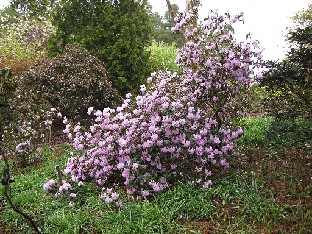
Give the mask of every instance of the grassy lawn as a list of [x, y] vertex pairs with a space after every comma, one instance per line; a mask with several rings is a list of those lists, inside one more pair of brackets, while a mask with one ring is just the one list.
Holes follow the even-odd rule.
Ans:
[[[162, 193], [150, 200], [145, 200], [138, 202], [128, 201], [118, 210], [114, 210], [105, 205], [98, 197], [99, 192], [92, 187], [85, 187], [78, 194], [73, 207], [69, 207], [69, 200], [62, 197], [55, 198], [42, 189], [42, 185], [49, 179], [55, 176], [55, 165], [63, 166], [69, 156], [70, 148], [64, 146], [45, 151], [42, 156], [44, 161], [26, 169], [14, 169], [12, 174], [16, 182], [11, 185], [12, 189], [11, 193], [14, 203], [24, 211], [33, 216], [43, 233], [169, 233], [312, 233], [312, 153], [305, 148], [277, 147], [267, 144], [265, 134], [272, 120], [259, 117], [237, 121], [245, 130], [245, 135], [238, 141], [241, 148], [241, 154], [232, 160], [232, 167], [213, 179], [214, 185], [208, 189], [195, 188], [181, 184]], [[23, 218], [12, 210], [1, 196], [0, 207], [0, 233], [33, 233]]]

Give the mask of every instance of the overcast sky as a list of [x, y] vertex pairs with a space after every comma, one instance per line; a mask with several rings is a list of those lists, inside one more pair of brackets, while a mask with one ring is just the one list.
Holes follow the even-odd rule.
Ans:
[[[203, 19], [210, 9], [219, 9], [220, 12], [224, 12], [228, 11], [232, 16], [244, 11], [245, 25], [238, 24], [236, 29], [238, 37], [239, 38], [243, 39], [245, 35], [249, 32], [252, 34], [253, 38], [259, 40], [263, 48], [265, 49], [264, 54], [264, 58], [273, 60], [283, 58], [286, 47], [284, 36], [287, 32], [286, 28], [292, 25], [292, 20], [290, 19], [296, 12], [307, 8], [308, 4], [312, 4], [312, 0], [202, 0], [202, 6], [200, 9], [200, 15]], [[153, 7], [153, 10], [163, 14], [166, 10], [166, 0], [149, 0]], [[184, 10], [186, 0], [171, 0], [171, 3], [179, 4], [180, 10]], [[0, 0], [0, 8], [8, 4], [9, 0]]]
[[[307, 8], [309, 4], [312, 4], [312, 0], [202, 0], [202, 6], [200, 9], [200, 14], [201, 18], [205, 17], [210, 9], [219, 9], [219, 13], [229, 11], [230, 15], [235, 15], [244, 12], [245, 23], [244, 24], [237, 23], [236, 31], [238, 35], [238, 38], [243, 39], [245, 35], [249, 32], [252, 34], [252, 38], [259, 40], [264, 50], [264, 58], [274, 60], [284, 58], [285, 50], [287, 49], [284, 36], [287, 32], [286, 28], [292, 25], [292, 21], [290, 17], [294, 15], [297, 12]], [[166, 0], [149, 0], [152, 5], [154, 10], [163, 13], [166, 11]], [[171, 0], [171, 3], [179, 4], [180, 10], [184, 10], [186, 0]]]

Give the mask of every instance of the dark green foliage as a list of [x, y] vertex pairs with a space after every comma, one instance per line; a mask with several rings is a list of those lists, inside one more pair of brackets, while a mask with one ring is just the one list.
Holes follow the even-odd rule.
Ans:
[[25, 74], [21, 80], [20, 88], [19, 92], [23, 93], [28, 89], [33, 89], [32, 94], [36, 93], [51, 104], [52, 107], [59, 109], [62, 113], [68, 117], [75, 118], [84, 116], [87, 111], [87, 108], [92, 106], [96, 109], [101, 109], [105, 107], [112, 107], [118, 105], [121, 99], [116, 90], [112, 88], [111, 83], [108, 79], [106, 71], [101, 61], [91, 55], [88, 51], [77, 44], [67, 45], [64, 53], [50, 59], [41, 59]]
[[257, 117], [236, 119], [235, 125], [240, 127], [244, 130], [244, 134], [238, 140], [238, 144], [242, 147], [262, 147], [266, 146], [275, 148], [288, 147], [307, 150], [307, 151], [311, 151], [312, 139], [312, 121], [309, 119], [304, 119], [288, 120], [286, 119], [277, 121], [271, 117]]
[[312, 97], [311, 93], [312, 89], [311, 76], [307, 76], [304, 80], [302, 74], [306, 72], [303, 69], [285, 61], [278, 65], [275, 69], [283, 68], [280, 70], [276, 70], [275, 76], [276, 82], [273, 86], [272, 83], [275, 81], [271, 80], [271, 85], [267, 87], [269, 95], [265, 104], [270, 114], [275, 117], [265, 137], [267, 143], [273, 146], [294, 147], [306, 148], [306, 145], [310, 145], [312, 141], [312, 111]]
[[53, 18], [53, 23], [56, 28], [56, 33], [50, 38], [50, 42], [48, 50], [51, 55], [55, 55], [64, 49], [64, 46], [68, 43], [78, 42], [89, 51], [93, 55], [97, 57], [104, 63], [111, 81], [121, 94], [125, 94], [131, 91], [135, 93], [151, 71], [149, 64], [149, 52], [145, 49], [150, 43], [151, 27], [150, 18], [146, 10], [146, 1], [136, 1], [132, 0], [112, 1], [90, 0], [92, 1], [78, 0], [71, 1], [63, 0], [60, 7], [56, 8], [56, 12]]
[[[270, 70], [265, 74], [264, 78], [261, 82], [261, 85], [264, 86], [269, 95], [265, 101], [265, 105], [270, 114], [279, 119], [291, 118], [292, 119], [298, 116], [311, 116], [312, 112], [312, 83], [311, 79], [310, 68], [305, 68], [304, 64], [299, 61], [294, 61], [293, 58], [280, 62], [270, 64]], [[305, 56], [301, 58], [305, 60]], [[310, 56], [312, 60], [312, 53]]]

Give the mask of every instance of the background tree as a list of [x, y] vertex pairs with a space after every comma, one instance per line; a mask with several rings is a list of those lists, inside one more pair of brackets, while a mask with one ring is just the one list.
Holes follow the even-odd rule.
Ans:
[[280, 61], [272, 61], [268, 62], [268, 71], [265, 72], [261, 84], [267, 92], [266, 104], [267, 110], [274, 118], [267, 135], [266, 139], [273, 145], [283, 145], [283, 139], [289, 139], [291, 146], [298, 147], [308, 145], [312, 142], [311, 134], [312, 126], [312, 39], [312, 29], [311, 4], [307, 10], [299, 13], [294, 17], [295, 27], [290, 30], [287, 36], [287, 40], [289, 43], [289, 50], [284, 60]]
[[53, 9], [59, 2], [58, 0], [39, 0], [41, 1], [35, 0], [11, 0], [10, 2], [10, 6], [18, 11], [22, 13], [27, 13], [31, 15], [32, 17], [43, 16], [47, 17], [52, 11]]
[[5, 31], [3, 31], [4, 25], [9, 24], [15, 22], [15, 18], [18, 16], [18, 12], [11, 6], [6, 6], [6, 7], [0, 10], [0, 16], [1, 34]]
[[287, 37], [290, 47], [286, 57], [283, 61], [274, 62], [272, 61], [268, 62], [269, 69], [265, 74], [261, 84], [265, 86], [270, 95], [268, 100], [270, 104], [270, 110], [273, 115], [279, 118], [294, 118], [300, 116], [305, 117], [312, 116], [312, 38], [312, 29], [311, 4], [309, 9], [297, 14], [294, 20], [297, 25], [289, 31]]
[[151, 71], [149, 63], [149, 53], [146, 47], [150, 44], [152, 27], [150, 17], [147, 12], [147, 0], [138, 1], [132, 0], [110, 1], [92, 0], [88, 1], [82, 0], [72, 0], [74, 1], [63, 0], [56, 9], [56, 13], [53, 16], [53, 23], [56, 28], [56, 32], [50, 39], [49, 49], [50, 55], [54, 55], [62, 51], [67, 43], [71, 43], [76, 42], [82, 45], [105, 64], [109, 77], [113, 84], [119, 91], [123, 95], [129, 92], [136, 92]]
[[[170, 45], [174, 44], [178, 47], [182, 47], [182, 39], [180, 35], [174, 34], [171, 32], [171, 28], [174, 27], [175, 23], [171, 17], [171, 16], [168, 10], [167, 10], [164, 15], [164, 16], [159, 15], [159, 13], [155, 12], [150, 12], [152, 24], [153, 24], [154, 28], [152, 36], [155, 41], [160, 43], [163, 42]], [[172, 4], [172, 9], [175, 15], [179, 12], [179, 8], [177, 4]]]
[[296, 24], [303, 25], [306, 23], [307, 23], [312, 21], [312, 4], [309, 4], [307, 8], [307, 9], [297, 12], [292, 18]]

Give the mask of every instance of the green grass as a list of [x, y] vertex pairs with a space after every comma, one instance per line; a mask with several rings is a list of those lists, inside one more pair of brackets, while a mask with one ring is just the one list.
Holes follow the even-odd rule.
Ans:
[[261, 117], [243, 118], [242, 118], [236, 121], [235, 124], [243, 128], [244, 132], [243, 136], [240, 137], [238, 141], [241, 145], [253, 146], [255, 147], [263, 145], [266, 143], [266, 134], [269, 129], [271, 124], [273, 120], [271, 117], [265, 117], [259, 116]]
[[154, 41], [150, 47], [151, 55], [150, 59], [154, 71], [163, 71], [168, 70], [172, 72], [181, 72], [181, 68], [179, 68], [175, 61], [176, 61], [177, 53], [177, 49], [175, 45], [169, 45], [165, 43], [158, 43]]
[[312, 152], [312, 148], [305, 147], [308, 145], [312, 145], [312, 119], [297, 119], [293, 121], [289, 120], [281, 120], [277, 121], [270, 117], [266, 117], [260, 116], [258, 117], [246, 118], [242, 118], [235, 121], [235, 125], [242, 127], [244, 131], [244, 135], [239, 138], [238, 142], [242, 147], [246, 146], [257, 147], [261, 146], [273, 148], [282, 148], [280, 147], [289, 148], [294, 147], [304, 149], [308, 151]]
[[[248, 146], [232, 164], [232, 168], [221, 175], [214, 175], [214, 185], [208, 189], [196, 188], [184, 184], [180, 184], [156, 196], [152, 199], [139, 202], [128, 201], [118, 211], [105, 205], [99, 198], [99, 190], [89, 185], [79, 192], [73, 208], [67, 207], [70, 201], [66, 198], [62, 197], [55, 198], [42, 189], [42, 185], [49, 179], [55, 176], [55, 165], [63, 166], [68, 158], [70, 149], [64, 147], [45, 151], [43, 155], [43, 162], [25, 169], [13, 170], [13, 177], [17, 181], [11, 185], [12, 189], [11, 193], [15, 204], [34, 218], [44, 233], [162, 233], [289, 233], [307, 233], [312, 232], [312, 185], [309, 162], [311, 162], [311, 155], [305, 151], [292, 149], [272, 149], [265, 146], [264, 141], [264, 135], [271, 120], [259, 117], [252, 119], [245, 119], [240, 122], [245, 128], [245, 137], [240, 139], [240, 143]], [[4, 203], [4, 209], [0, 214], [1, 221], [11, 233], [32, 233], [32, 231], [22, 218], [11, 209], [8, 205]], [[4, 201], [2, 197], [0, 203]]]

